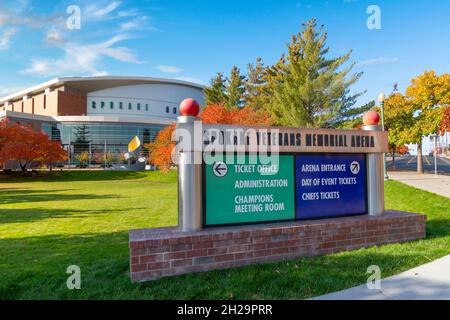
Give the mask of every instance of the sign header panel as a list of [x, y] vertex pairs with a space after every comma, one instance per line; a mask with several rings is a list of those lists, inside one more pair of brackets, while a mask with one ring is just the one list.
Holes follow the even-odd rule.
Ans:
[[304, 154], [295, 156], [296, 200], [297, 205], [296, 214], [296, 219], [308, 219], [349, 215], [365, 214], [367, 209], [366, 190], [366, 163], [364, 154]]
[[262, 164], [260, 157], [245, 155], [243, 163], [237, 164], [236, 157], [231, 161], [224, 162], [220, 161], [204, 165], [205, 184], [204, 195], [205, 225], [216, 225], [246, 223], [272, 221], [291, 220], [295, 219], [294, 188], [294, 174], [293, 165], [294, 157], [290, 155], [280, 155], [278, 163]]
[[[388, 152], [388, 133], [384, 131], [347, 130], [325, 129], [290, 128], [282, 127], [254, 127], [219, 125], [202, 125], [203, 138], [202, 147], [202, 151], [207, 151], [211, 149], [226, 152], [257, 152], [262, 150], [284, 153], [376, 153]], [[221, 146], [224, 150], [219, 150]]]

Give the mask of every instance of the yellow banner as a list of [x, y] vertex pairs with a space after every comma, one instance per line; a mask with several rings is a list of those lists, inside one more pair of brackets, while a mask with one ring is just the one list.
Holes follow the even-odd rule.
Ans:
[[128, 147], [128, 152], [132, 152], [134, 151], [140, 147], [141, 143], [138, 137], [136, 136], [129, 142]]

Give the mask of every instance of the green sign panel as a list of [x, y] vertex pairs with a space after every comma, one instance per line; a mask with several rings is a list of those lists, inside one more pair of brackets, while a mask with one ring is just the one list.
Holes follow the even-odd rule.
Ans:
[[280, 163], [272, 164], [263, 164], [258, 157], [255, 164], [255, 157], [247, 156], [239, 156], [245, 159], [245, 164], [237, 164], [236, 157], [232, 163], [219, 161], [205, 166], [205, 179], [206, 183], [204, 192], [205, 202], [205, 225], [217, 225], [268, 221], [291, 220], [295, 219], [295, 204], [293, 200], [295, 191], [293, 166], [294, 157], [290, 155], [282, 155], [278, 157]]

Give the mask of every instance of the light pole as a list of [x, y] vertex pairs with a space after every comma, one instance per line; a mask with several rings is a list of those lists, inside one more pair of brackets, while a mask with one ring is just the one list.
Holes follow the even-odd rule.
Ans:
[[[380, 102], [381, 110], [381, 119], [382, 131], [385, 131], [384, 116], [384, 108], [385, 94], [382, 92], [381, 92], [378, 97], [378, 101]], [[384, 159], [383, 163], [384, 175], [384, 179], [388, 181], [389, 177], [387, 173], [386, 162], [386, 154], [385, 152], [383, 156]]]

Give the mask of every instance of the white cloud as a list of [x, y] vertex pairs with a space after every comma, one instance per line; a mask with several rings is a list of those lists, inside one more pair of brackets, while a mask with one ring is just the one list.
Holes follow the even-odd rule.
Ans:
[[52, 76], [73, 75], [105, 75], [107, 71], [98, 70], [98, 65], [104, 57], [109, 57], [122, 62], [133, 63], [141, 63], [130, 49], [125, 47], [112, 47], [115, 44], [128, 38], [123, 35], [118, 35], [104, 42], [89, 45], [69, 43], [63, 46], [64, 53], [63, 57], [55, 59], [33, 59], [29, 68], [23, 70], [23, 73], [28, 74], [48, 77]]
[[114, 1], [104, 7], [100, 8], [96, 7], [97, 6], [92, 6], [87, 9], [88, 14], [89, 14], [97, 18], [102, 18], [106, 16], [111, 13], [119, 7], [121, 3], [118, 1]]
[[64, 44], [65, 42], [65, 40], [62, 31], [55, 28], [51, 28], [47, 33], [45, 37], [46, 42], [50, 44], [59, 45]]
[[160, 65], [156, 67], [158, 70], [164, 73], [171, 73], [169, 74], [179, 73], [183, 71], [184, 70], [180, 68], [175, 66], [164, 65]]
[[131, 9], [129, 10], [124, 10], [120, 11], [117, 13], [118, 17], [130, 17], [139, 15], [139, 11], [136, 9]]
[[0, 50], [4, 50], [9, 48], [9, 45], [11, 37], [17, 32], [17, 29], [15, 28], [10, 28], [1, 33], [0, 36]]
[[371, 59], [361, 61], [356, 63], [355, 66], [358, 67], [366, 66], [371, 65], [376, 65], [383, 64], [394, 63], [399, 62], [399, 59], [395, 57], [393, 58], [382, 57], [379, 57]]
[[141, 16], [132, 19], [128, 21], [124, 22], [119, 25], [120, 31], [139, 30], [144, 30], [157, 31], [158, 29], [149, 25], [148, 22], [151, 18], [147, 16]]

